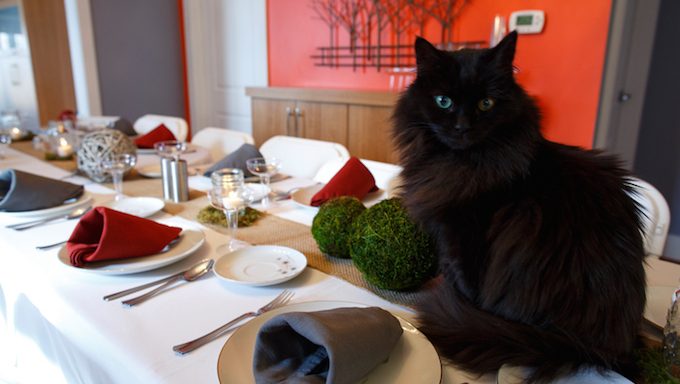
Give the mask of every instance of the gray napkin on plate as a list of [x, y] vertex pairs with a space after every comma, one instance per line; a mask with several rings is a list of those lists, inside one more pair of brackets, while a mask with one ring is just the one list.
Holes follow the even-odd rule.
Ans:
[[214, 164], [204, 172], [204, 176], [210, 177], [214, 171], [224, 168], [238, 168], [243, 170], [245, 178], [254, 175], [247, 170], [246, 161], [252, 158], [263, 157], [257, 148], [251, 144], [243, 144], [243, 145]]
[[272, 318], [262, 325], [256, 339], [253, 361], [253, 370], [256, 384], [275, 383], [322, 383], [345, 384], [355, 383], [372, 371], [378, 365], [386, 361], [403, 332], [398, 320], [388, 312], [376, 307], [368, 308], [343, 308], [314, 312], [295, 312], [285, 313]]
[[0, 171], [0, 211], [15, 212], [36, 210], [48, 208], [61, 205], [67, 200], [79, 197], [83, 192], [83, 186], [48, 178], [25, 172], [12, 169]]
[[115, 121], [111, 124], [110, 128], [117, 130], [123, 133], [128, 136], [135, 136], [138, 134], [134, 129], [132, 123], [128, 120], [124, 118], [119, 118], [119, 119]]

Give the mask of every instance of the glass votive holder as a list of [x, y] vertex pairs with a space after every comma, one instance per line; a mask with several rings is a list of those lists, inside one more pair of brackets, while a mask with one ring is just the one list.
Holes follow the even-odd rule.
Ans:
[[46, 136], [47, 146], [46, 144], [45, 159], [48, 160], [68, 160], [72, 159], [77, 149], [77, 141], [73, 135], [69, 134], [61, 134], [57, 135]]
[[244, 174], [243, 170], [236, 168], [225, 168], [214, 171], [211, 175], [211, 182], [213, 189], [217, 189], [224, 188], [230, 189], [234, 187], [238, 187], [243, 186], [244, 182]]

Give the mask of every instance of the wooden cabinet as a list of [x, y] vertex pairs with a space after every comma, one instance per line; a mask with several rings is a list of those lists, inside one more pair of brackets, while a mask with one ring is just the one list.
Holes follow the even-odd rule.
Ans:
[[246, 94], [252, 98], [252, 117], [253, 127], [252, 132], [256, 145], [260, 145], [269, 138], [276, 135], [288, 135], [340, 143], [347, 147], [351, 155], [366, 159], [387, 162], [396, 162], [396, 157], [391, 138], [391, 114], [398, 95], [390, 92], [378, 92], [292, 88], [267, 88], [253, 87], [246, 89]]

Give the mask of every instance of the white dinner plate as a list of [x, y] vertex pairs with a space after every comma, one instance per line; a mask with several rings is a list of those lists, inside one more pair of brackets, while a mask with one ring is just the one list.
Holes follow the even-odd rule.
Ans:
[[[314, 195], [322, 189], [326, 184], [316, 184], [311, 186], [303, 188], [298, 189], [291, 193], [291, 199], [296, 203], [301, 206], [309, 208], [318, 208], [311, 205], [311, 201]], [[379, 200], [384, 193], [383, 189], [378, 189], [377, 191], [371, 192], [366, 195], [362, 201], [365, 205], [369, 206], [373, 204]]]
[[132, 274], [151, 270], [163, 267], [181, 260], [196, 251], [205, 242], [205, 236], [202, 231], [189, 229], [184, 229], [181, 233], [181, 239], [167, 251], [152, 255], [140, 257], [87, 263], [84, 267], [76, 267], [71, 264], [69, 256], [65, 245], [61, 248], [58, 254], [59, 261], [66, 266], [75, 270], [99, 274], [112, 275], [119, 275]]
[[[442, 376], [442, 371], [439, 356], [432, 345], [423, 334], [407, 321], [396, 316], [399, 321], [404, 332], [392, 351], [387, 361], [373, 370], [361, 383], [366, 384], [382, 384], [386, 383], [395, 384], [433, 384], [440, 383]], [[261, 327], [266, 321], [279, 314], [298, 311], [308, 312], [325, 310], [346, 307], [367, 307], [363, 304], [337, 301], [318, 301], [292, 304], [266, 313], [250, 321], [235, 331], [231, 337], [225, 343], [219, 355], [217, 366], [219, 382], [223, 384], [230, 383], [250, 384], [255, 382], [252, 370], [252, 361], [256, 337]]]
[[136, 168], [137, 173], [144, 177], [151, 178], [160, 178], [162, 177], [161, 168], [160, 164], [151, 164], [153, 165], [149, 165]]
[[125, 197], [118, 201], [113, 200], [100, 205], [112, 209], [136, 216], [143, 217], [143, 218], [148, 217], [160, 211], [165, 205], [164, 201], [158, 198], [146, 197]]
[[67, 200], [64, 204], [57, 206], [38, 210], [11, 212], [0, 212], [0, 217], [13, 218], [32, 218], [36, 219], [43, 218], [47, 218], [70, 212], [82, 206], [90, 204], [94, 198], [87, 192], [84, 192], [81, 196], [75, 199]]
[[270, 191], [270, 188], [262, 184], [258, 183], [246, 183], [245, 186], [249, 189], [252, 194], [252, 201], [255, 202], [262, 200]]
[[288, 247], [269, 245], [242, 248], [218, 258], [213, 270], [215, 274], [222, 279], [236, 284], [255, 286], [264, 286], [278, 284], [289, 280], [300, 274], [305, 268], [307, 264], [307, 258], [300, 252]]

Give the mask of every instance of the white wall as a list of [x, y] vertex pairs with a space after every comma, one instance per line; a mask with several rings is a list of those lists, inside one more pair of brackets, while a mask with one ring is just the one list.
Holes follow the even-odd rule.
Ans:
[[266, 0], [184, 0], [185, 23], [192, 129], [194, 133], [207, 126], [221, 127], [251, 133], [252, 125], [250, 100], [245, 94], [245, 86], [264, 86], [268, 85], [266, 22]]

